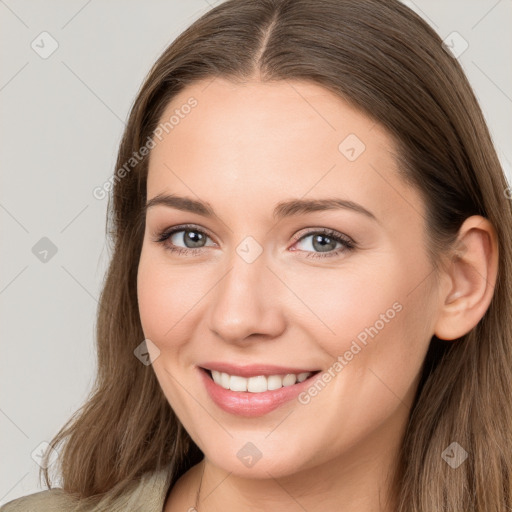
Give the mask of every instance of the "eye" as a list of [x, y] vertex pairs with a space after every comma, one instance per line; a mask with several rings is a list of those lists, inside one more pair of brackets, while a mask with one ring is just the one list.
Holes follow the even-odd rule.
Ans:
[[[325, 228], [320, 228], [320, 229], [306, 233], [305, 235], [299, 237], [297, 243], [301, 243], [311, 237], [311, 240], [303, 244], [307, 253], [305, 257], [321, 258], [337, 256], [342, 253], [354, 250], [356, 246], [355, 242], [349, 237], [343, 234], [333, 230]], [[308, 249], [312, 249], [320, 252], [309, 252]], [[336, 249], [336, 245], [342, 245]]]
[[[192, 225], [182, 225], [164, 231], [158, 234], [156, 242], [162, 243], [165, 249], [180, 254], [196, 253], [201, 251], [202, 248], [206, 246], [206, 240], [211, 237], [206, 232]], [[181, 247], [176, 244], [180, 241], [185, 245], [185, 247]]]
[[[343, 253], [356, 249], [356, 243], [349, 237], [343, 234], [333, 230], [325, 228], [319, 228], [302, 235], [303, 236], [295, 236], [296, 244], [304, 243], [304, 248], [299, 252], [306, 252], [305, 257], [321, 258], [337, 256]], [[163, 244], [165, 249], [177, 254], [199, 254], [203, 248], [207, 247], [207, 239], [211, 239], [207, 232], [192, 225], [181, 225], [163, 231], [157, 234], [155, 242]], [[179, 247], [178, 242], [184, 243], [185, 247]], [[312, 238], [309, 242], [305, 243], [308, 238]], [[337, 244], [341, 247], [336, 248]], [[293, 252], [298, 249], [292, 249]]]

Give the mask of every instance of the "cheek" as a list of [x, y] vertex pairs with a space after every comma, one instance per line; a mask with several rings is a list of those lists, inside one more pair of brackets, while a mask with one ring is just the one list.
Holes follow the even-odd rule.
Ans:
[[[420, 370], [431, 337], [435, 295], [429, 287], [429, 266], [420, 258], [409, 255], [402, 257], [391, 254], [373, 265], [369, 262], [359, 265], [346, 265], [342, 272], [332, 269], [328, 271], [304, 273], [300, 279], [289, 275], [294, 291], [308, 307], [297, 303], [296, 320], [323, 349], [333, 358], [332, 365], [340, 355], [343, 371], [338, 364], [336, 374], [343, 373], [346, 377], [344, 386], [353, 387], [350, 392], [357, 395], [362, 391], [360, 384], [363, 378], [368, 385], [368, 378], [376, 380], [375, 384], [384, 388], [386, 384], [400, 392], [406, 392]], [[418, 285], [418, 276], [424, 279]], [[375, 375], [370, 375], [370, 369], [375, 371]], [[377, 382], [380, 376], [384, 382]]]
[[143, 254], [139, 264], [137, 280], [137, 292], [139, 312], [142, 326], [145, 336], [153, 341], [157, 341], [161, 339], [166, 330], [165, 319], [168, 318], [166, 311], [171, 304], [168, 304], [168, 298], [164, 295], [165, 288], [155, 269], [151, 264], [148, 257]]
[[346, 342], [358, 337], [364, 342], [366, 329], [376, 324], [379, 331], [383, 330], [397, 315], [403, 301], [402, 283], [393, 278], [389, 263], [362, 262], [355, 259], [337, 268], [311, 268], [295, 273], [287, 272], [283, 279], [293, 291], [297, 299], [293, 301], [296, 321], [307, 327], [313, 339], [321, 341], [332, 355], [348, 349]]
[[[193, 334], [197, 330], [199, 314], [205, 303], [205, 296], [218, 278], [214, 273], [169, 262], [163, 249], [143, 248], [138, 268], [137, 283], [137, 290], [139, 313], [144, 335], [156, 344], [162, 353], [172, 355], [167, 360], [171, 365], [177, 362], [176, 355], [184, 358], [190, 351], [187, 347]], [[188, 359], [180, 362], [186, 364], [190, 363]]]
[[160, 261], [160, 256], [143, 248], [138, 268], [137, 283], [137, 291], [139, 312], [142, 326], [145, 336], [150, 339], [162, 350], [166, 349], [166, 340], [176, 339], [175, 331], [183, 328], [178, 321], [182, 317], [186, 318], [186, 309], [188, 289], [184, 284], [183, 276], [180, 277], [175, 269], [166, 268]]
[[[192, 332], [191, 319], [193, 315], [187, 314], [191, 307], [187, 298], [191, 293], [183, 277], [183, 273], [169, 267], [161, 262], [161, 255], [143, 249], [138, 267], [137, 284], [137, 293], [140, 318], [145, 338], [151, 340], [160, 352], [151, 365], [163, 392], [175, 412], [181, 420], [190, 423], [187, 398], [180, 385], [182, 367], [188, 363], [184, 354], [187, 340]], [[191, 300], [197, 301], [193, 296]]]

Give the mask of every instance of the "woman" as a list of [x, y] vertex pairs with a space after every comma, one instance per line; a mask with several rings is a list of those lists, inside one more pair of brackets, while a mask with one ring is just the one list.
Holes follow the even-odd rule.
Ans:
[[110, 221], [115, 249], [101, 298], [97, 327], [99, 367], [95, 391], [77, 415], [58, 433], [51, 445], [61, 444], [62, 487], [9, 502], [2, 510], [132, 510], [171, 511], [258, 510], [506, 511], [511, 505], [512, 346], [511, 247], [512, 217], [506, 182], [479, 106], [459, 64], [443, 47], [439, 36], [414, 13], [395, 0], [228, 0], [207, 13], [174, 41], [152, 68], [133, 106], [118, 155]]

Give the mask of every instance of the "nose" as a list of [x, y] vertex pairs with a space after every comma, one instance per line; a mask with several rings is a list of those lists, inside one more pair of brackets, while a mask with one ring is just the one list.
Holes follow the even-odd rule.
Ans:
[[249, 263], [235, 253], [227, 271], [212, 291], [207, 316], [209, 329], [219, 338], [230, 343], [246, 343], [250, 340], [269, 340], [279, 336], [285, 330], [285, 319], [280, 301], [279, 288], [283, 286], [277, 277], [267, 266], [268, 262], [262, 253], [255, 261]]

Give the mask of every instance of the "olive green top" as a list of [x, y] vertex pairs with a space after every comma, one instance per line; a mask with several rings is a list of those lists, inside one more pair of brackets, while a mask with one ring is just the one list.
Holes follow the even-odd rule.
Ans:
[[125, 494], [114, 500], [106, 494], [96, 506], [84, 508], [69, 495], [59, 488], [42, 491], [15, 499], [0, 507], [0, 512], [100, 512], [104, 511], [113, 512], [163, 512], [166, 495], [169, 488], [171, 475], [168, 469], [146, 473]]

